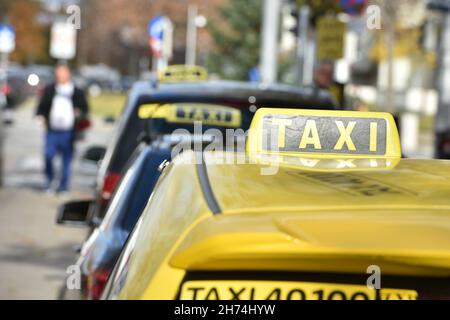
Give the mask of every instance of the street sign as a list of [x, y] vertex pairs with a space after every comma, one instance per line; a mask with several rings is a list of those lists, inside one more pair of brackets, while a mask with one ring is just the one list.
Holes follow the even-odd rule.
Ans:
[[153, 56], [157, 59], [153, 59], [154, 63], [153, 65], [155, 70], [162, 70], [168, 66], [168, 61], [172, 58], [173, 36], [173, 25], [171, 21], [167, 17], [161, 16], [157, 16], [149, 21], [148, 26], [149, 43]]
[[342, 9], [348, 14], [354, 16], [358, 16], [362, 14], [368, 3], [368, 0], [340, 0], [340, 4]]
[[149, 21], [148, 28], [149, 42], [153, 55], [158, 58], [170, 58], [172, 55], [172, 44], [173, 26], [171, 20], [164, 16], [156, 16]]
[[164, 34], [164, 29], [165, 17], [161, 16], [158, 16], [151, 19], [148, 25], [148, 28], [149, 42], [152, 52], [154, 56], [159, 57], [162, 55], [162, 45]]
[[344, 37], [346, 29], [346, 25], [335, 18], [331, 16], [326, 16], [318, 19], [317, 25], [318, 53], [318, 60], [337, 60], [343, 58], [344, 44]]
[[15, 48], [15, 32], [13, 27], [7, 24], [0, 24], [0, 53], [4, 53], [8, 54], [12, 52]]
[[63, 22], [57, 22], [52, 25], [51, 33], [50, 46], [50, 54], [53, 58], [58, 59], [65, 60], [69, 60], [74, 58], [76, 54], [76, 40], [77, 32], [74, 26], [70, 24]]

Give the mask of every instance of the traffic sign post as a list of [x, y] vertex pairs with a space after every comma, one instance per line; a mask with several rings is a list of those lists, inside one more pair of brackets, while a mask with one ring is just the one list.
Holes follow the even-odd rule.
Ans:
[[0, 24], [0, 85], [4, 87], [7, 83], [7, 78], [8, 58], [9, 54], [15, 49], [15, 32], [13, 27], [7, 24]]
[[435, 156], [438, 158], [442, 158], [446, 159], [450, 157], [450, 153], [446, 148], [446, 143], [447, 135], [450, 131], [450, 97], [447, 80], [450, 76], [450, 43], [450, 0], [433, 0], [428, 2], [427, 6], [429, 10], [433, 10], [441, 12], [443, 17], [442, 20], [441, 32], [438, 51], [436, 83], [438, 95], [438, 108], [435, 120]]
[[198, 7], [193, 4], [188, 6], [187, 26], [186, 39], [186, 52], [185, 59], [186, 65], [196, 65], [197, 40], [197, 28], [204, 28], [208, 22], [206, 17], [198, 14]]
[[279, 24], [281, 5], [281, 1], [275, 0], [265, 0], [263, 4], [262, 31], [261, 40], [260, 57], [261, 79], [264, 84], [269, 84], [277, 82], [278, 62], [278, 39]]
[[[11, 25], [5, 24], [0, 24], [0, 87], [7, 87], [7, 79], [8, 57], [11, 52], [15, 49], [15, 33], [14, 29]], [[0, 188], [3, 183], [3, 119], [3, 114], [4, 113], [0, 112]], [[6, 106], [6, 98], [5, 94], [1, 93], [2, 97], [0, 97], [0, 110]]]
[[173, 38], [173, 25], [169, 18], [162, 16], [157, 16], [149, 21], [148, 26], [149, 44], [154, 58], [153, 67], [154, 71], [162, 70], [168, 66], [168, 61], [172, 58]]
[[298, 17], [299, 17], [298, 26], [297, 52], [297, 70], [298, 84], [301, 86], [309, 85], [307, 71], [307, 57], [309, 44], [308, 33], [309, 32], [310, 8], [304, 4], [299, 10]]
[[5, 24], [0, 24], [0, 52], [8, 54], [15, 50], [15, 33], [14, 29], [11, 25]]

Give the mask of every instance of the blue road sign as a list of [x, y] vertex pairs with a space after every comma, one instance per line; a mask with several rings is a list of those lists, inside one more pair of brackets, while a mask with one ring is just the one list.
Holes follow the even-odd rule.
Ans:
[[166, 17], [162, 16], [156, 16], [149, 21], [148, 26], [149, 43], [153, 53], [155, 56], [160, 57], [162, 54], [163, 47], [164, 33], [166, 21]]
[[148, 31], [149, 37], [157, 40], [162, 41], [163, 39], [164, 30], [165, 24], [165, 19], [167, 19], [163, 16], [156, 16], [149, 21], [148, 26]]
[[340, 0], [340, 4], [342, 9], [347, 13], [353, 16], [359, 15], [362, 14], [363, 9], [367, 6], [368, 0]]
[[9, 53], [13, 51], [15, 47], [15, 33], [14, 29], [11, 25], [5, 24], [0, 24], [0, 52], [5, 53]]

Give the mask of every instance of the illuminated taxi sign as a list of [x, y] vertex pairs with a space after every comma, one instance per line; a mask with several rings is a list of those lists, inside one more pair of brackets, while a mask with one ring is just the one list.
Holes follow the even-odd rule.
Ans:
[[147, 119], [151, 118], [156, 119], [163, 119], [171, 123], [193, 124], [195, 122], [200, 122], [204, 125], [237, 128], [241, 126], [242, 120], [241, 112], [237, 109], [230, 107], [218, 105], [199, 103], [173, 103], [171, 104], [148, 104], [140, 106], [138, 113], [139, 118], [143, 119]]
[[323, 157], [386, 158], [401, 158], [401, 153], [398, 132], [392, 116], [386, 113], [379, 113], [344, 111], [301, 110], [293, 109], [266, 109], [262, 108], [255, 115], [251, 127], [247, 144], [247, 150], [249, 154], [266, 154], [311, 155]]
[[203, 68], [199, 66], [187, 65], [174, 65], [168, 67], [164, 70], [159, 73], [159, 81], [164, 83], [177, 82], [185, 82], [200, 81], [204, 81], [208, 79], [208, 75], [207, 71]]

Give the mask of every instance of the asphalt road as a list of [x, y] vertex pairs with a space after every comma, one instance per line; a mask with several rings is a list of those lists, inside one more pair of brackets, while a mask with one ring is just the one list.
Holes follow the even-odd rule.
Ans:
[[[69, 199], [43, 193], [42, 188], [44, 183], [42, 151], [44, 130], [33, 119], [33, 109], [29, 107], [22, 107], [15, 113], [15, 122], [12, 126], [4, 128], [4, 188], [0, 190], [0, 299], [56, 299], [59, 288], [63, 285], [67, 266], [73, 263], [75, 256], [74, 248], [86, 237], [86, 231], [82, 229], [63, 227], [55, 225], [56, 210], [59, 204]], [[89, 195], [95, 180], [96, 166], [82, 163], [79, 159], [88, 145], [94, 144], [105, 145], [113, 127], [95, 119], [93, 127], [83, 142], [76, 146], [76, 160], [73, 167], [72, 191], [69, 198], [82, 199]]]

